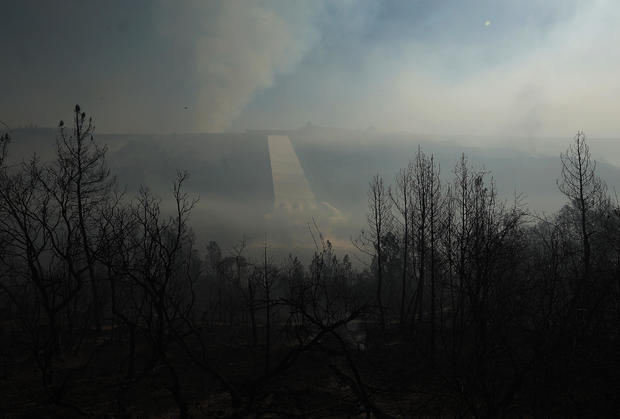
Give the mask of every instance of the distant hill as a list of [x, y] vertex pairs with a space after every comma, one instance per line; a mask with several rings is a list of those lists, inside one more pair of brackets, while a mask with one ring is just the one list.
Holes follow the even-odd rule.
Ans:
[[[554, 156], [517, 150], [527, 148], [531, 140], [524, 138], [511, 138], [508, 144], [505, 139], [496, 139], [494, 145], [486, 147], [465, 146], [454, 142], [464, 138], [412, 135], [403, 133], [389, 134], [371, 131], [351, 131], [338, 129], [304, 128], [291, 134], [291, 139], [311, 185], [318, 199], [326, 200], [340, 208], [365, 206], [368, 182], [374, 174], [379, 173], [390, 183], [399, 169], [405, 167], [414, 156], [419, 145], [426, 154], [433, 154], [441, 166], [442, 179], [451, 179], [454, 168], [463, 152], [473, 166], [489, 171], [495, 180], [499, 194], [504, 198], [511, 199], [515, 192], [522, 194], [531, 209], [541, 211], [555, 211], [563, 204], [564, 198], [557, 188], [556, 181], [561, 175], [559, 154], [570, 144], [570, 138], [563, 140], [553, 139], [553, 146], [546, 138], [546, 151]], [[620, 185], [620, 167], [600, 161], [597, 167], [599, 175], [606, 180], [609, 186]], [[601, 150], [601, 140], [594, 140], [591, 149], [596, 159], [596, 152]], [[617, 146], [620, 159], [620, 142], [607, 141], [607, 146]], [[608, 160], [614, 154], [607, 153]]]
[[[546, 142], [547, 150], [557, 151], [555, 157], [523, 151], [532, 143], [527, 139], [497, 140], [494, 146], [485, 148], [460, 145], [457, 138], [423, 136], [404, 133], [388, 134], [372, 130], [358, 131], [307, 126], [295, 131], [287, 131], [317, 202], [325, 202], [345, 214], [346, 220], [333, 225], [322, 225], [327, 236], [343, 247], [350, 245], [348, 239], [364, 228], [368, 182], [375, 173], [380, 173], [390, 184], [400, 168], [405, 167], [420, 145], [425, 153], [434, 154], [441, 167], [442, 178], [450, 179], [454, 167], [462, 152], [466, 154], [472, 165], [491, 171], [501, 197], [511, 199], [515, 192], [523, 194], [524, 200], [532, 210], [556, 211], [565, 201], [555, 184], [560, 174], [559, 151], [569, 146], [570, 137], [563, 141]], [[164, 199], [168, 194], [177, 169], [190, 171], [189, 191], [202, 197], [193, 217], [198, 236], [231, 244], [246, 234], [250, 239], [263, 240], [266, 232], [273, 240], [285, 243], [296, 243], [291, 248], [307, 246], [310, 237], [306, 227], [284, 220], [277, 220], [270, 216], [274, 198], [267, 142], [268, 131], [249, 131], [245, 133], [135, 135], [123, 134], [99, 134], [95, 138], [109, 147], [108, 162], [120, 185], [132, 195], [142, 183]], [[9, 152], [13, 163], [36, 152], [42, 159], [52, 158], [55, 145], [55, 129], [14, 129]], [[602, 161], [598, 166], [599, 174], [612, 188], [620, 184], [620, 168]], [[601, 144], [613, 151], [618, 142], [592, 142], [593, 155]], [[608, 161], [613, 161], [613, 153], [608, 153]]]

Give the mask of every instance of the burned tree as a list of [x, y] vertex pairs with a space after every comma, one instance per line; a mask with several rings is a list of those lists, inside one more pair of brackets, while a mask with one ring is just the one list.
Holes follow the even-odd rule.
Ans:
[[402, 326], [405, 321], [407, 300], [407, 283], [409, 280], [409, 276], [408, 268], [411, 262], [410, 261], [411, 221], [410, 219], [411, 203], [412, 174], [411, 174], [410, 166], [400, 170], [395, 180], [396, 184], [395, 190], [390, 188], [389, 194], [398, 215], [394, 220], [402, 230], [402, 246], [401, 291], [399, 313], [399, 320]]
[[96, 263], [100, 233], [96, 230], [102, 207], [110, 197], [115, 180], [110, 174], [106, 161], [107, 146], [103, 146], [94, 141], [93, 135], [95, 128], [92, 118], [88, 118], [77, 104], [74, 109], [72, 130], [68, 133], [63, 120], [59, 124], [59, 130], [56, 142], [56, 163], [42, 172], [39, 180], [54, 201], [60, 212], [63, 224], [73, 244], [79, 248], [79, 253], [74, 255], [75, 275], [87, 278], [90, 285], [92, 304], [91, 316], [93, 324], [97, 330], [101, 330], [103, 310], [101, 296], [101, 279], [97, 274]]
[[385, 309], [382, 294], [384, 283], [384, 265], [383, 238], [393, 227], [392, 203], [387, 189], [382, 178], [377, 174], [372, 179], [368, 193], [368, 209], [367, 218], [369, 230], [360, 232], [362, 233], [354, 243], [357, 248], [373, 258], [373, 262], [376, 278], [376, 302], [379, 309], [381, 327], [385, 327]]
[[572, 216], [579, 232], [582, 257], [582, 282], [588, 281], [591, 271], [591, 237], [593, 233], [592, 218], [594, 210], [603, 202], [605, 193], [605, 185], [595, 173], [596, 163], [591, 156], [584, 131], [578, 131], [568, 149], [560, 157], [562, 165], [561, 180], [557, 181], [558, 188], [569, 199]]

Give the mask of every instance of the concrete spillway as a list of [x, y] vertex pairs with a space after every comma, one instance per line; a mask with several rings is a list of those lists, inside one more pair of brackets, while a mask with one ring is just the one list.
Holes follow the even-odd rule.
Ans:
[[274, 210], [282, 209], [290, 211], [299, 211], [310, 210], [316, 208], [316, 200], [310, 188], [302, 168], [288, 136], [282, 135], [268, 135], [268, 146], [273, 183], [274, 197]]

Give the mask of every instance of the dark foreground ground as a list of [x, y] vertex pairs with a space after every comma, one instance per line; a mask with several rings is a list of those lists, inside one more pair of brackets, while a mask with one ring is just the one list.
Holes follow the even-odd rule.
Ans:
[[[580, 353], [579, 342], [556, 342], [569, 351], [538, 347], [541, 337], [515, 331], [505, 337], [511, 345], [490, 350], [482, 363], [476, 345], [467, 345], [455, 350], [440, 342], [432, 355], [428, 350], [428, 336], [422, 324], [415, 334], [403, 331], [395, 324], [383, 332], [367, 325], [355, 343], [346, 332], [325, 338], [301, 351], [289, 340], [275, 336], [270, 353], [271, 371], [292, 354], [299, 357], [289, 367], [270, 377], [265, 375], [266, 349], [264, 344], [252, 345], [242, 339], [247, 331], [218, 325], [207, 329], [210, 344], [206, 351], [209, 364], [235, 387], [241, 396], [241, 403], [233, 403], [231, 396], [213, 376], [187, 359], [181, 349], [172, 343], [168, 349], [169, 358], [179, 378], [181, 392], [191, 417], [332, 418], [347, 417], [365, 417], [370, 405], [370, 417], [613, 417], [618, 410], [620, 355], [613, 347], [598, 348], [596, 352]], [[170, 370], [160, 362], [151, 363], [151, 349], [143, 342], [136, 342], [133, 362], [130, 343], [120, 329], [87, 338], [79, 353], [64, 354], [57, 362], [54, 371], [56, 382], [64, 384], [62, 401], [53, 401], [49, 393], [43, 390], [41, 374], [32, 356], [12, 351], [8, 341], [3, 342], [2, 374], [0, 378], [0, 417], [13, 418], [80, 417], [179, 417], [179, 412], [173, 396]], [[557, 351], [554, 357], [545, 355], [544, 350]], [[587, 346], [591, 352], [596, 346], [590, 341]], [[562, 353], [574, 358], [564, 360]]]

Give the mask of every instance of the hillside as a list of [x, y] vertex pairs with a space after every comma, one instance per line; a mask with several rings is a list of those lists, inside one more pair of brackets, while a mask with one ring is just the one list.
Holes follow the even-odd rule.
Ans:
[[[193, 223], [200, 241], [216, 240], [228, 247], [245, 236], [250, 242], [263, 243], [265, 232], [286, 250], [306, 248], [312, 242], [305, 223], [311, 222], [312, 214], [302, 215], [308, 219], [286, 220], [270, 217], [274, 198], [266, 132], [250, 131], [245, 133], [132, 135], [120, 134], [99, 134], [95, 139], [109, 146], [108, 161], [112, 173], [117, 175], [118, 183], [130, 194], [135, 193], [140, 185], [145, 185], [166, 201], [176, 169], [190, 172], [189, 191], [200, 196], [200, 201], [193, 214]], [[364, 225], [367, 206], [366, 192], [370, 178], [378, 172], [389, 184], [400, 168], [405, 167], [420, 145], [427, 155], [433, 153], [441, 166], [442, 177], [448, 180], [461, 153], [465, 153], [471, 163], [492, 173], [501, 197], [510, 200], [517, 192], [532, 211], [552, 212], [560, 208], [565, 200], [555, 185], [560, 173], [559, 157], [513, 150], [506, 145], [482, 148], [458, 144], [456, 138], [431, 137], [402, 133], [390, 134], [372, 131], [358, 131], [313, 127], [307, 127], [288, 133], [311, 188], [318, 202], [326, 202], [344, 215], [337, 222], [317, 216], [321, 228], [327, 237], [342, 247], [350, 248], [350, 237], [355, 236]], [[21, 129], [13, 131], [10, 149], [11, 161], [15, 162], [28, 156], [28, 150], [35, 150], [43, 160], [53, 156], [55, 132], [50, 129]], [[603, 162], [598, 164], [598, 172], [611, 188], [620, 184], [620, 168]], [[603, 149], [599, 145], [615, 146], [609, 139], [606, 143], [593, 141], [593, 155]], [[548, 141], [547, 151], [559, 148], [562, 142], [556, 139], [554, 143]], [[525, 140], [519, 141], [512, 139], [513, 144], [524, 144]], [[613, 160], [613, 154], [607, 153], [608, 160]]]

